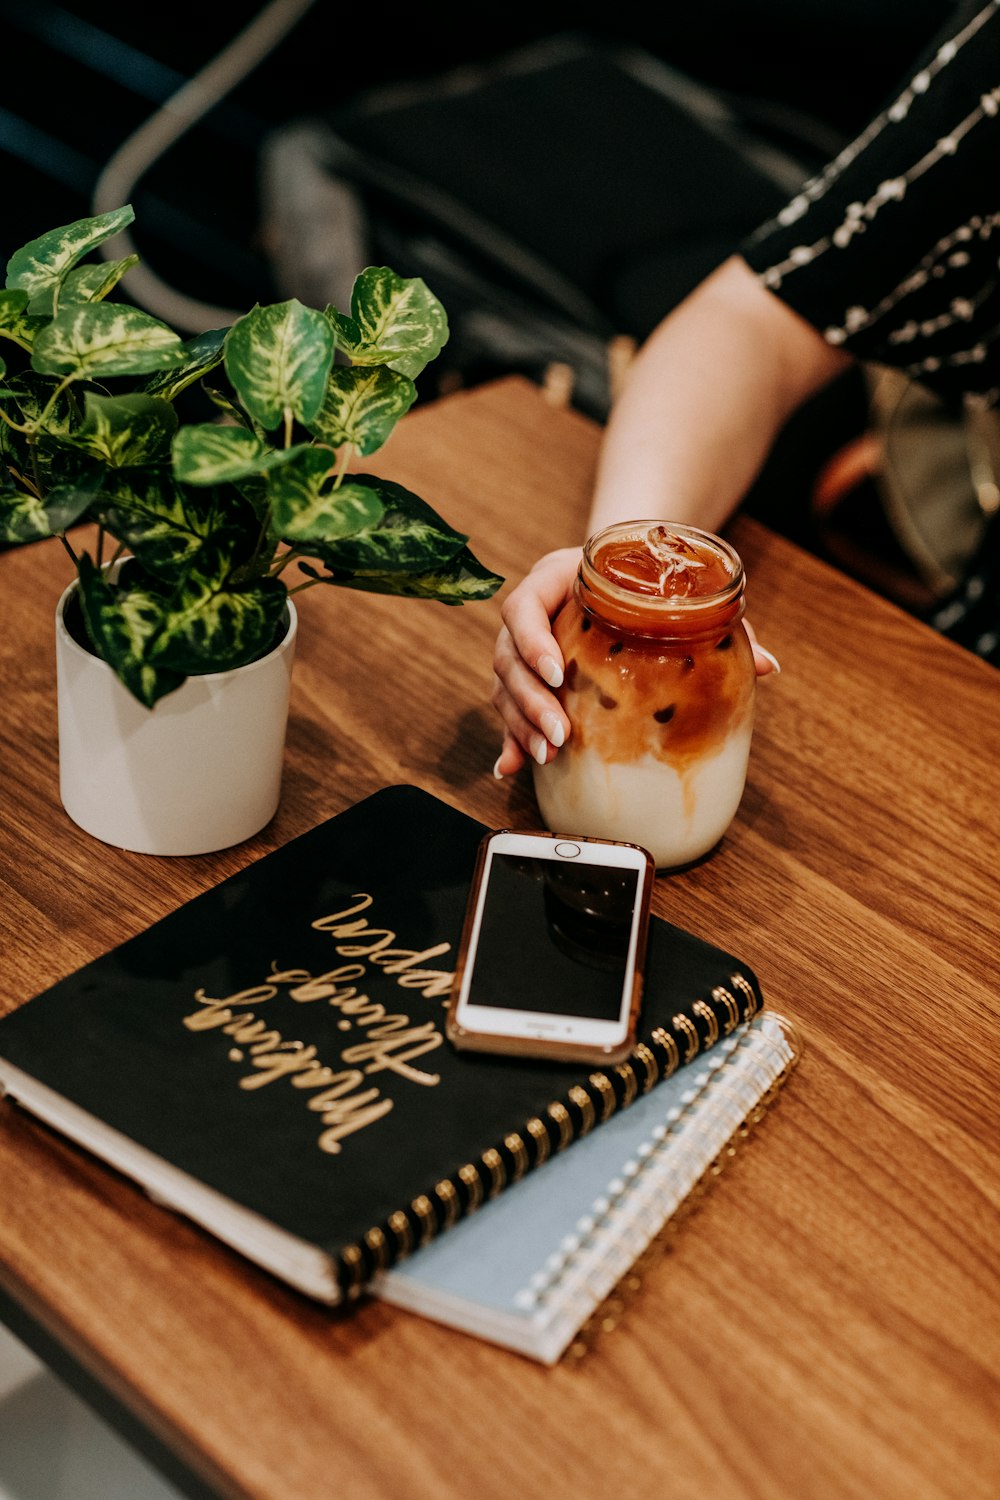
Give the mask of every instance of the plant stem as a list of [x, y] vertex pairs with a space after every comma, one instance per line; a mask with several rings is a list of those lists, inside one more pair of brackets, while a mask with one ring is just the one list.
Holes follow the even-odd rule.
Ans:
[[78, 557], [64, 532], [60, 532], [56, 534], [73, 562], [75, 568], [78, 566], [79, 561]]
[[36, 498], [41, 499], [41, 495], [37, 486], [33, 480], [19, 470], [12, 466], [8, 466], [10, 474], [28, 491], [36, 496]]
[[[272, 508], [269, 504], [262, 519], [260, 528], [251, 558], [246, 569], [248, 577], [256, 576], [260, 569], [260, 561], [269, 537], [271, 513]], [[264, 568], [265, 573], [269, 572], [271, 564]]]
[[307, 556], [308, 552], [302, 552], [290, 547], [273, 561], [267, 573], [268, 577], [277, 578], [288, 565], [302, 557]]
[[38, 461], [37, 444], [31, 436], [29, 436], [29, 454], [31, 462], [34, 491], [40, 500], [44, 499], [42, 484]]
[[0, 405], [0, 418], [9, 426], [17, 431], [27, 435], [31, 432], [30, 426], [25, 426], [18, 423], [8, 416]]
[[355, 445], [351, 443], [345, 443], [338, 455], [336, 474], [333, 489], [339, 489], [344, 479], [348, 463], [355, 450]]

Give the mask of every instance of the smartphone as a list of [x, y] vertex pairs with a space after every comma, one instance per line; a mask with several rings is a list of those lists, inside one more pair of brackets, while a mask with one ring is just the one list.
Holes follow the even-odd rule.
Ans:
[[650, 900], [655, 869], [651, 854], [636, 844], [545, 833], [501, 830], [487, 835], [480, 844], [459, 952], [446, 1025], [447, 1034], [457, 1048], [606, 1064], [622, 1061], [634, 1047], [641, 1001]]

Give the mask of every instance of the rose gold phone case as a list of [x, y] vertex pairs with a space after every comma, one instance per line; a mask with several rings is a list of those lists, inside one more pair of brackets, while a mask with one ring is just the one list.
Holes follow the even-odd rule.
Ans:
[[583, 1044], [504, 1036], [471, 1031], [457, 1022], [456, 1014], [478, 900], [485, 869], [489, 844], [497, 835], [510, 833], [559, 841], [573, 840], [574, 835], [531, 829], [501, 828], [486, 834], [480, 842], [456, 962], [455, 974], [445, 1026], [446, 1035], [457, 1049], [571, 1062], [590, 1062], [603, 1065], [613, 1065], [626, 1059], [634, 1048], [641, 1005], [652, 888], [655, 875], [655, 865], [648, 851], [635, 843], [576, 836], [581, 843], [636, 848], [646, 859], [645, 870], [640, 881], [638, 897], [640, 913], [629, 1015], [625, 1040], [617, 1047], [599, 1048]]

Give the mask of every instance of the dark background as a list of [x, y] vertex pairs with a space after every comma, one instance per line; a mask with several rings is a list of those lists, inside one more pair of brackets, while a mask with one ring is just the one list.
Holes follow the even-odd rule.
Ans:
[[[134, 192], [137, 243], [157, 274], [199, 297], [242, 308], [271, 295], [270, 268], [259, 241], [257, 160], [265, 133], [301, 115], [337, 108], [374, 86], [393, 81], [432, 77], [461, 63], [489, 60], [529, 41], [581, 26], [596, 36], [637, 44], [697, 79], [768, 104], [779, 128], [781, 111], [789, 111], [794, 134], [815, 126], [817, 143], [847, 137], [865, 122], [928, 39], [956, 8], [944, 0], [700, 0], [697, 5], [642, 7], [643, 21], [618, 6], [615, 25], [594, 20], [577, 6], [513, 5], [476, 9], [474, 38], [456, 21], [457, 10], [423, 6], [371, 14], [318, 0], [273, 52], [215, 111], [155, 164]], [[88, 214], [97, 174], [119, 145], [181, 84], [212, 58], [261, 8], [176, 0], [168, 7], [0, 0], [3, 65], [0, 98], [0, 253], [5, 261], [16, 247], [44, 230]]]
[[[382, 86], [434, 80], [461, 65], [487, 65], [530, 43], [581, 30], [601, 48], [630, 43], [719, 94], [753, 130], [814, 170], [854, 135], [890, 96], [934, 35], [960, 7], [948, 0], [712, 0], [633, 11], [619, 5], [613, 23], [575, 7], [510, 4], [476, 12], [472, 35], [451, 10], [425, 6], [368, 14], [317, 0], [274, 49], [219, 105], [150, 166], [130, 194], [136, 213], [133, 241], [145, 264], [168, 285], [200, 302], [240, 310], [290, 294], [269, 258], [262, 226], [260, 168], [261, 143], [290, 121], [341, 114]], [[212, 60], [264, 7], [175, 0], [168, 8], [0, 0], [0, 182], [0, 257], [46, 230], [90, 214], [97, 176], [114, 153], [176, 90]], [[853, 372], [794, 417], [746, 504], [749, 510], [804, 546], [824, 552], [803, 500], [825, 459], [864, 427], [866, 409], [860, 374]], [[705, 252], [659, 300], [660, 268], [672, 269], [670, 216], [665, 250], [653, 269], [641, 259], [637, 275], [646, 305], [622, 331], [641, 339], [684, 290], [727, 253], [728, 222]], [[421, 399], [506, 372], [500, 358], [481, 363], [464, 350], [452, 290], [433, 281], [452, 317], [453, 338], [420, 387]], [[859, 524], [865, 548], [896, 550], [878, 509], [862, 494]], [[483, 186], [475, 153], [458, 131], [443, 169]], [[510, 167], [519, 185], [544, 205], [548, 194], [532, 151]], [[510, 368], [542, 375], [549, 357], [544, 324], [534, 322], [529, 304], [526, 325], [537, 334], [534, 363], [511, 356]], [[591, 169], [598, 224], [603, 172], [577, 161], [571, 132], [567, 162], [581, 173]], [[644, 204], [654, 195], [641, 142], [635, 151]], [[422, 274], [388, 249], [376, 252], [403, 274]], [[579, 378], [571, 399], [590, 415], [603, 416], [583, 401]], [[562, 214], [564, 239], [577, 231], [572, 215]], [[634, 231], [640, 245], [644, 215], [637, 213]], [[518, 202], [507, 173], [505, 200]], [[115, 295], [128, 297], [128, 279]]]

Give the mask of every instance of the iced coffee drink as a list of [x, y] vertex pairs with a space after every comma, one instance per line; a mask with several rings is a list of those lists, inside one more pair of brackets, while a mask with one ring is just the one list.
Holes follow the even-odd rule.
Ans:
[[539, 812], [550, 830], [636, 842], [648, 849], [659, 868], [683, 865], [711, 851], [733, 819], [744, 790], [754, 713], [755, 671], [749, 639], [743, 626], [744, 571], [737, 553], [720, 538], [693, 527], [641, 520], [609, 527], [588, 541], [572, 596], [552, 627], [565, 661], [564, 683], [558, 694], [571, 723], [570, 737], [550, 765], [533, 767]]

